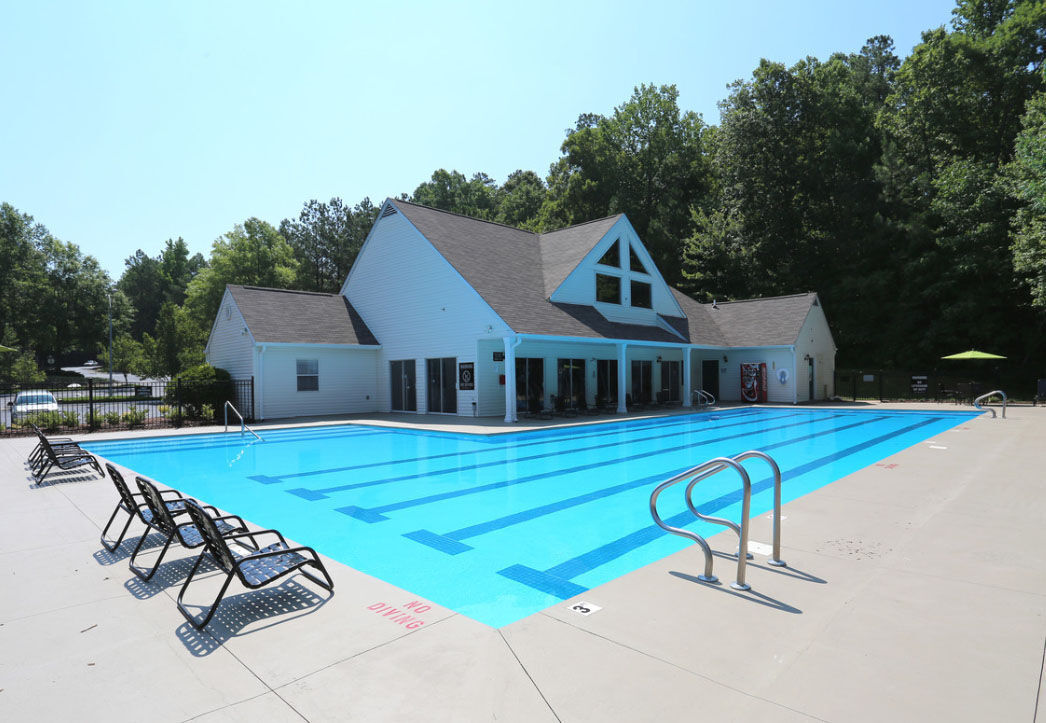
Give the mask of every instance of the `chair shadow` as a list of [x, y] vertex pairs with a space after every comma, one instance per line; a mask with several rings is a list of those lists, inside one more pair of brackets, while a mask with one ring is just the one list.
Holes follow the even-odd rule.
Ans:
[[[276, 586], [255, 590], [249, 590], [223, 598], [213, 618], [203, 630], [198, 630], [186, 621], [177, 628], [175, 634], [190, 653], [196, 657], [204, 657], [214, 652], [232, 638], [255, 633], [296, 619], [312, 613], [327, 603], [334, 594], [331, 590], [324, 596], [291, 579]], [[281, 618], [251, 628], [247, 633], [242, 631], [248, 626], [277, 616]], [[199, 607], [198, 617], [206, 611], [206, 604], [202, 606], [185, 603], [190, 608]]]
[[[111, 552], [103, 547], [92, 554], [98, 564], [105, 566], [112, 565], [122, 561], [128, 561], [141, 536], [127, 536], [116, 549]], [[149, 534], [141, 549], [148, 550], [162, 545], [165, 539], [163, 535], [159, 533]]]
[[737, 591], [720, 581], [713, 583], [702, 581], [697, 577], [689, 574], [670, 570], [669, 574], [674, 576], [729, 595], [757, 604], [792, 614], [802, 614], [802, 610], [781, 601], [758, 592], [754, 589], [746, 591]]
[[26, 476], [30, 489], [39, 489], [51, 487], [60, 484], [83, 483], [104, 479], [104, 475], [100, 478], [95, 470], [78, 468], [73, 470], [65, 470], [53, 469], [43, 478], [39, 480], [25, 464]]
[[[185, 557], [168, 560], [161, 564], [152, 578], [148, 581], [143, 580], [132, 573], [132, 577], [125, 581], [124, 586], [135, 598], [144, 600], [155, 596], [174, 586], [180, 586], [184, 581], [197, 558], [196, 554]], [[202, 575], [219, 569], [208, 555], [200, 564], [197, 574]], [[149, 565], [147, 560], [143, 565]], [[161, 535], [160, 542], [164, 541]]]

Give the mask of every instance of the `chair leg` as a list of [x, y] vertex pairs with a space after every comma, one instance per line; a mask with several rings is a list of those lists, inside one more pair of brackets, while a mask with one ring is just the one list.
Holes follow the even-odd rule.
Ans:
[[329, 591], [333, 591], [334, 584], [324, 566], [318, 563], [310, 562], [308, 564], [313, 566], [322, 574], [326, 581], [321, 580], [306, 571], [304, 567], [299, 569], [299, 573], [317, 585]]
[[129, 514], [127, 521], [115, 542], [111, 544], [106, 541], [106, 536], [110, 527], [115, 520], [118, 512], [122, 510], [122, 506], [118, 504], [102, 532], [100, 541], [104, 548], [110, 552], [114, 552], [121, 545], [124, 538], [134, 517], [134, 514]]
[[151, 569], [147, 571], [135, 564], [135, 559], [149, 533], [148, 527], [140, 539], [130, 559], [129, 564], [131, 571], [144, 581], [148, 581], [154, 576], [160, 565], [174, 537], [173, 532], [168, 536], [162, 549], [155, 563]]
[[176, 600], [176, 604], [180, 612], [195, 629], [201, 630], [210, 622], [234, 576], [235, 571], [229, 572], [214, 601], [209, 608], [202, 620], [198, 621], [183, 603], [183, 597], [200, 564], [207, 553], [204, 551], [199, 555], [183, 585]]

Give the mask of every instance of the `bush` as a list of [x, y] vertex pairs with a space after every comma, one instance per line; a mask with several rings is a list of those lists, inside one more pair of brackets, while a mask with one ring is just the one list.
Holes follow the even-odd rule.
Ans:
[[58, 431], [63, 423], [62, 415], [56, 411], [47, 411], [45, 412], [38, 412], [27, 416], [22, 419], [21, 424], [24, 428], [32, 423], [44, 430], [50, 432]]
[[110, 411], [101, 415], [104, 422], [110, 426], [115, 426], [119, 425], [121, 420], [121, 416], [119, 412], [114, 411]]
[[213, 405], [204, 403], [206, 404], [201, 405], [200, 414], [201, 419], [208, 421], [215, 421], [215, 409]]
[[122, 415], [122, 421], [130, 428], [135, 428], [142, 425], [146, 417], [146, 410], [135, 408], [131, 408]]
[[71, 411], [60, 412], [62, 425], [71, 428], [75, 428], [80, 426], [80, 421], [78, 413]]
[[214, 410], [222, 408], [225, 401], [234, 399], [234, 387], [231, 381], [231, 377], [227, 371], [207, 364], [202, 364], [186, 370], [174, 378], [167, 386], [165, 398], [168, 404], [177, 403], [180, 394], [183, 410], [186, 415], [192, 417], [205, 416], [204, 407], [209, 405], [210, 417], [214, 417]]

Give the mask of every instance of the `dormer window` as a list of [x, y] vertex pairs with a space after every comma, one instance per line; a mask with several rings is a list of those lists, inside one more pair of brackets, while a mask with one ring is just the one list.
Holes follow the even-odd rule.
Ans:
[[629, 248], [630, 271], [647, 274], [649, 273], [640, 259], [632, 245], [630, 243]]
[[598, 262], [600, 265], [609, 266], [617, 268], [621, 266], [620, 257], [619, 243], [616, 239]]
[[651, 284], [640, 281], [632, 280], [630, 287], [631, 294], [630, 299], [631, 306], [649, 309], [652, 308], [652, 289]]
[[621, 305], [621, 278], [602, 274], [596, 274], [596, 301], [598, 302]]

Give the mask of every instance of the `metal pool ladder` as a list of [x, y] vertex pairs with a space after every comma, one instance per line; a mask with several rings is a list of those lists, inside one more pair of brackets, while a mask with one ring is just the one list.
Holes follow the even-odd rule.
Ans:
[[[751, 478], [740, 462], [747, 459], [756, 458], [765, 460], [771, 467], [774, 477], [773, 547], [769, 565], [782, 567], [788, 564], [780, 558], [781, 512], [781, 474], [779, 466], [768, 454], [757, 450], [750, 450], [734, 456], [714, 458], [673, 477], [657, 486], [650, 496], [650, 512], [656, 524], [664, 530], [690, 540], [701, 546], [705, 559], [704, 573], [697, 578], [706, 582], [717, 582], [718, 578], [713, 573], [713, 558], [711, 550], [706, 540], [694, 532], [666, 524], [656, 510], [657, 499], [665, 489], [685, 480], [689, 480], [685, 492], [685, 501], [689, 510], [699, 519], [726, 526], [738, 533], [739, 539], [736, 581], [730, 585], [736, 590], [749, 590], [750, 586], [745, 582], [746, 564], [750, 556], [747, 552], [749, 528], [751, 489]], [[741, 477], [743, 489], [741, 524], [737, 525], [729, 520], [703, 515], [695, 507], [692, 500], [693, 489], [699, 482], [727, 469], [733, 469]]]
[[[1001, 390], [995, 390], [977, 397], [974, 401], [973, 405], [980, 411], [985, 411], [984, 408], [980, 406], [980, 402], [986, 400], [995, 395], [1001, 396], [1002, 402], [1002, 418], [1006, 418], [1006, 413], [1007, 395]], [[988, 407], [986, 411], [991, 411], [994, 420], [997, 416], [994, 408]]]
[[710, 393], [703, 389], [695, 389], [693, 392], [693, 396], [694, 400], [698, 406], [706, 405], [713, 406], [716, 404], [716, 398]]
[[224, 406], [223, 413], [224, 411], [225, 432], [228, 433], [228, 423], [229, 425], [228, 414], [230, 408], [239, 419], [241, 424], [240, 433], [243, 434], [244, 430], [249, 431], [258, 441], [263, 441], [261, 437], [252, 429], [247, 425], [246, 425], [243, 417], [232, 403], [231, 401], [226, 400]]

